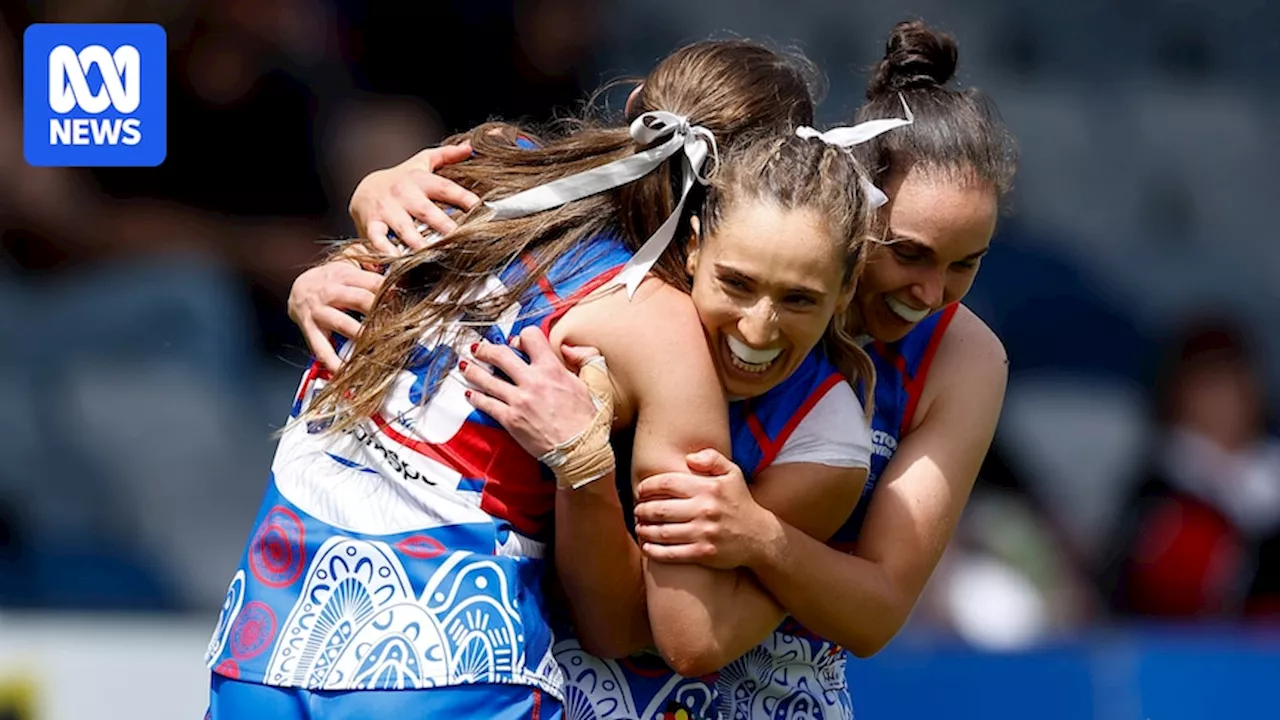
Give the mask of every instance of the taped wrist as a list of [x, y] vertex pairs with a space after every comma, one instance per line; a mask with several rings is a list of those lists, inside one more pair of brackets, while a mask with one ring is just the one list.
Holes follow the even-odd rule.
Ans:
[[551, 469], [557, 478], [557, 487], [564, 489], [578, 489], [613, 472], [616, 466], [616, 459], [610, 441], [613, 419], [613, 391], [604, 357], [596, 356], [585, 362], [578, 375], [586, 384], [591, 392], [596, 408], [596, 412], [587, 428], [568, 440], [557, 445], [538, 459]]

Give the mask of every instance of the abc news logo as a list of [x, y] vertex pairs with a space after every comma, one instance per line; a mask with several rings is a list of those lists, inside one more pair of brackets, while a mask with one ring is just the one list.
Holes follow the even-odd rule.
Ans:
[[[77, 109], [91, 115], [99, 115], [109, 108], [126, 115], [137, 111], [141, 101], [141, 59], [137, 47], [123, 44], [112, 53], [100, 45], [89, 45], [78, 53], [68, 45], [58, 45], [49, 54], [49, 106], [56, 114], [67, 115]], [[115, 145], [119, 143], [130, 146], [137, 145], [142, 139], [142, 121], [137, 118], [80, 118], [50, 118], [50, 143], [54, 145]], [[96, 67], [101, 75], [101, 86], [97, 93], [91, 91], [88, 78], [89, 70]]]
[[167, 40], [163, 27], [152, 24], [39, 24], [28, 27], [24, 36], [24, 154], [31, 165], [78, 167], [109, 166], [156, 166], [164, 160], [167, 143], [166, 104]]

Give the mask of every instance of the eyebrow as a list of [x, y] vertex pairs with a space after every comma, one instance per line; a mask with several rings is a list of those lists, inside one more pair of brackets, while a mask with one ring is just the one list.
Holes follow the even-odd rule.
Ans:
[[[895, 231], [891, 231], [891, 236], [890, 245], [897, 244], [909, 245], [916, 249], [920, 252], [934, 257], [936, 253], [932, 247], [919, 240]], [[968, 255], [961, 259], [961, 261], [970, 261], [979, 259], [989, 253], [990, 245], [982, 249]]]
[[[751, 275], [729, 265], [726, 265], [717, 261], [714, 265], [717, 275], [728, 275], [752, 282], [759, 282], [759, 280]], [[792, 286], [785, 289], [785, 293], [797, 293], [819, 297], [825, 296], [825, 291], [821, 289], [803, 286]]]

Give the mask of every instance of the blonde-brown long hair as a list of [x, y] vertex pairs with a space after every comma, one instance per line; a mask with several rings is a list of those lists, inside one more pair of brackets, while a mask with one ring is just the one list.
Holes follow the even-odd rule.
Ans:
[[[463, 317], [476, 324], [493, 323], [506, 308], [527, 298], [533, 285], [559, 257], [601, 233], [614, 232], [634, 251], [662, 224], [676, 205], [681, 157], [677, 155], [638, 181], [528, 217], [496, 220], [482, 203], [460, 219], [458, 229], [428, 249], [401, 258], [363, 257], [364, 262], [389, 262], [387, 277], [344, 364], [317, 394], [302, 419], [323, 421], [331, 433], [348, 430], [378, 411], [397, 375], [428, 332], [435, 342], [457, 343], [449, 330]], [[680, 49], [668, 56], [647, 76], [629, 111], [632, 118], [654, 109], [676, 113], [711, 131], [724, 152], [755, 133], [780, 133], [813, 121], [812, 65], [795, 55], [784, 55], [755, 42], [735, 39], [702, 41]], [[463, 184], [485, 200], [497, 199], [643, 151], [631, 138], [627, 129], [586, 119], [564, 124], [559, 133], [531, 149], [516, 147], [510, 140], [514, 125], [485, 124], [468, 133], [475, 155], [467, 162], [440, 169], [439, 174]], [[652, 270], [657, 277], [687, 291], [682, 243], [673, 243]], [[528, 259], [529, 271], [509, 287], [479, 297], [485, 278], [502, 271], [523, 255]], [[433, 395], [434, 387], [424, 391], [423, 403]]]

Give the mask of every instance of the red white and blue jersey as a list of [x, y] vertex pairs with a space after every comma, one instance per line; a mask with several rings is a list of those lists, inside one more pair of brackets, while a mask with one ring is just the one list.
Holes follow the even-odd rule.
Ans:
[[793, 433], [808, 414], [836, 385], [847, 381], [819, 348], [811, 352], [794, 372], [781, 383], [760, 396], [730, 403], [729, 410], [732, 458], [748, 480], [771, 465]]
[[[561, 698], [563, 677], [552, 655], [553, 640], [541, 584], [554, 507], [555, 481], [492, 418], [470, 407], [457, 365], [474, 341], [506, 343], [528, 325], [549, 326], [575, 303], [613, 277], [631, 256], [620, 240], [602, 236], [566, 254], [492, 325], [459, 321], [426, 331], [405, 368], [398, 373], [379, 413], [349, 432], [336, 435], [313, 423], [293, 422], [283, 435], [273, 461], [271, 479], [247, 547], [229, 589], [206, 656], [207, 665], [221, 676], [274, 686], [321, 690], [414, 689], [483, 683], [527, 685]], [[297, 418], [327, 381], [327, 373], [314, 363], [302, 380], [290, 417]], [[482, 292], [497, 292], [526, 278], [533, 263], [525, 259], [486, 280]]]
[[[788, 618], [771, 637], [715, 674], [695, 680], [678, 676], [656, 654], [608, 662], [589, 656], [569, 640], [556, 649], [567, 676], [566, 717], [571, 720], [599, 717], [674, 720], [682, 716], [694, 720], [742, 720], [785, 717], [821, 717], [830, 720], [852, 720], [852, 699], [846, 682], [847, 651]], [[904, 339], [892, 344], [873, 342], [867, 349], [878, 371], [872, 427], [872, 455], [867, 483], [855, 512], [831, 541], [834, 546], [851, 545], [861, 527], [869, 501], [878, 480], [912, 421], [936, 350], [958, 306], [953, 305], [919, 323]], [[820, 394], [803, 392], [830, 386], [832, 369], [807, 362], [793, 377], [753, 404], [733, 403], [730, 411], [734, 460], [748, 475], [760, 472], [770, 462]]]
[[[558, 646], [555, 652], [566, 674], [566, 717], [570, 720], [609, 718], [639, 720], [687, 718], [701, 720], [708, 718], [851, 717], [845, 678], [845, 652], [789, 621], [759, 646], [713, 675], [689, 679], [676, 674], [657, 654], [646, 654], [614, 661], [597, 658], [583, 651], [575, 641], [569, 639]], [[810, 410], [839, 384], [847, 381], [820, 350], [813, 350], [792, 375], [763, 396], [730, 404], [730, 425], [733, 459], [748, 479], [769, 467]], [[861, 408], [851, 394], [848, 422], [865, 422]]]
[[848, 522], [839, 529], [830, 544], [849, 549], [859, 536], [872, 496], [882, 474], [895, 453], [900, 440], [911, 427], [936, 351], [959, 306], [953, 304], [923, 320], [902, 339], [894, 343], [871, 342], [866, 348], [876, 368], [875, 398], [871, 430], [873, 449], [868, 479], [858, 504]]

